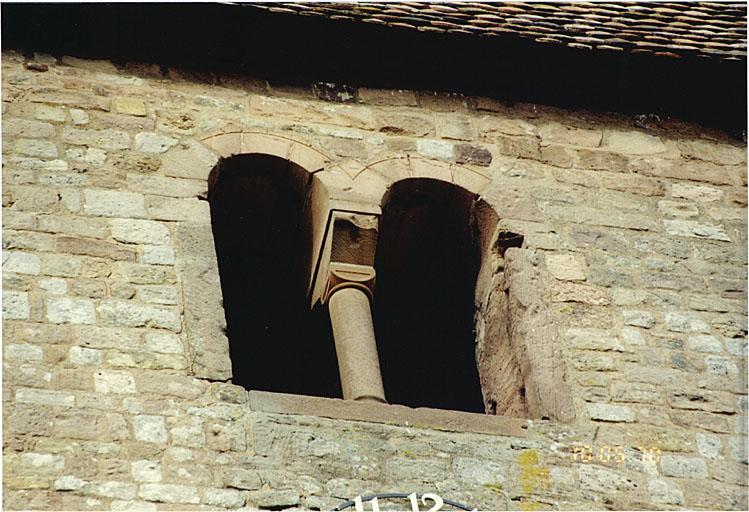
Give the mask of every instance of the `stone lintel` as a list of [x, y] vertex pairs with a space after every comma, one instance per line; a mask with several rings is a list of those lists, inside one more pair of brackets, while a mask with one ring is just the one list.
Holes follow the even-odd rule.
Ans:
[[257, 412], [312, 416], [343, 420], [362, 421], [414, 428], [424, 428], [451, 432], [474, 433], [527, 438], [527, 420], [500, 416], [493, 416], [466, 412], [425, 408], [412, 408], [400, 405], [350, 401], [321, 397], [296, 395], [253, 390], [249, 392], [249, 402], [251, 411]]

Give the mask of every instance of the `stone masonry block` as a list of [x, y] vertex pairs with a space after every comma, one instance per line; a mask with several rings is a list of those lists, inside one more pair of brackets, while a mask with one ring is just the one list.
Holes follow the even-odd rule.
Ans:
[[82, 490], [85, 495], [102, 497], [105, 498], [115, 498], [125, 500], [129, 500], [135, 497], [137, 485], [131, 483], [116, 481], [103, 481], [99, 482], [90, 482], [84, 486]]
[[51, 298], [47, 300], [47, 318], [51, 323], [92, 324], [96, 322], [96, 316], [95, 307], [93, 301], [86, 299], [62, 298]]
[[152, 332], [145, 335], [145, 346], [147, 350], [157, 353], [180, 354], [184, 352], [183, 344], [180, 338], [175, 334], [167, 332]]
[[419, 139], [417, 142], [417, 150], [419, 154], [431, 158], [435, 158], [443, 160], [452, 161], [453, 157], [453, 144], [449, 142], [443, 141], [423, 139]]
[[106, 151], [96, 148], [71, 147], [65, 151], [65, 156], [71, 160], [82, 162], [96, 166], [102, 166], [106, 160], [107, 155]]
[[675, 198], [687, 199], [702, 203], [709, 202], [720, 201], [725, 194], [722, 190], [707, 186], [684, 183], [674, 183], [671, 188], [671, 195]]
[[37, 255], [18, 251], [4, 251], [2, 257], [2, 268], [4, 272], [10, 272], [33, 275], [38, 275], [41, 270], [41, 263], [40, 259]]
[[635, 402], [640, 403], [653, 404], [661, 402], [662, 400], [656, 387], [650, 384], [626, 382], [618, 382], [611, 385], [611, 393], [613, 401], [620, 402]]
[[232, 489], [206, 489], [203, 493], [203, 503], [208, 505], [230, 509], [235, 509], [241, 507], [245, 504], [246, 498], [245, 493]]
[[141, 262], [145, 264], [156, 265], [175, 265], [175, 255], [174, 251], [171, 247], [165, 246], [141, 245]]
[[595, 420], [611, 422], [625, 422], [630, 423], [635, 421], [635, 416], [634, 411], [630, 408], [625, 406], [619, 405], [595, 403], [589, 403], [587, 406], [588, 413], [591, 419]]
[[477, 119], [477, 124], [479, 132], [483, 137], [492, 136], [499, 134], [514, 136], [535, 136], [536, 130], [535, 126], [526, 120], [495, 116], [484, 115]]
[[62, 198], [61, 194], [58, 194], [55, 190], [48, 187], [30, 186], [14, 186], [11, 190], [13, 201], [13, 207], [15, 210], [32, 211], [38, 213], [53, 213], [60, 209], [60, 205]]
[[137, 264], [126, 262], [116, 262], [111, 277], [119, 279], [132, 284], [171, 284], [176, 283], [177, 277], [173, 269], [162, 266], [142, 264]]
[[94, 373], [94, 388], [99, 393], [131, 394], [136, 392], [136, 387], [134, 378], [130, 373], [122, 371], [109, 371], [102, 370]]
[[132, 191], [145, 194], [168, 196], [169, 197], [199, 197], [203, 198], [207, 197], [207, 180], [201, 180], [137, 174], [128, 174], [127, 179], [128, 188]]
[[116, 97], [114, 100], [114, 108], [118, 113], [136, 116], [146, 116], [147, 114], [145, 103], [141, 99], [129, 97]]
[[170, 240], [169, 229], [163, 223], [145, 220], [125, 219], [112, 219], [112, 236], [115, 240], [126, 243], [137, 244], [164, 245], [168, 245]]
[[711, 459], [716, 459], [720, 457], [721, 447], [721, 441], [719, 436], [715, 434], [700, 432], [696, 432], [696, 442], [699, 453], [704, 457]]
[[26, 139], [20, 138], [16, 140], [14, 148], [16, 152], [25, 155], [43, 158], [56, 158], [58, 155], [58, 150], [56, 144], [52, 142], [44, 140]]
[[218, 162], [218, 155], [201, 144], [194, 141], [188, 141], [175, 146], [164, 155], [162, 165], [162, 169], [165, 175], [170, 177], [189, 178], [202, 180], [206, 181], [211, 171], [215, 167]]
[[20, 463], [23, 469], [43, 474], [58, 474], [64, 469], [65, 461], [64, 456], [57, 454], [28, 452], [20, 455]]
[[46, 121], [58, 122], [61, 123], [65, 121], [66, 116], [65, 111], [61, 108], [57, 107], [53, 107], [45, 105], [40, 105], [35, 107], [34, 114], [35, 119]]
[[580, 474], [580, 488], [597, 493], [609, 493], [619, 491], [632, 491], [636, 488], [636, 484], [631, 479], [620, 473], [607, 469], [597, 467], [586, 463], [579, 468]]
[[726, 144], [718, 144], [708, 140], [682, 140], [677, 143], [683, 157], [690, 159], [696, 159], [708, 161], [724, 165], [734, 165], [745, 164], [747, 160], [747, 150], [746, 146], [738, 146]]
[[434, 135], [435, 129], [433, 122], [427, 117], [408, 114], [381, 114], [376, 119], [379, 132], [396, 135], [410, 135], [420, 137]]
[[108, 238], [110, 230], [106, 219], [93, 218], [82, 216], [58, 215], [44, 215], [39, 218], [39, 228], [43, 231], [54, 233], [59, 233], [92, 238]]
[[158, 307], [129, 301], [109, 300], [102, 300], [98, 308], [102, 321], [109, 325], [128, 327], [141, 327], [148, 326], [167, 329], [177, 332], [181, 331], [181, 317], [177, 308]]
[[708, 372], [715, 375], [728, 376], [737, 376], [739, 372], [739, 368], [734, 362], [732, 358], [712, 355], [714, 356], [705, 356], [705, 365]]
[[655, 324], [655, 318], [649, 312], [636, 310], [626, 310], [622, 312], [624, 324], [638, 327], [649, 328]]
[[27, 292], [14, 291], [10, 290], [3, 290], [2, 297], [2, 307], [3, 319], [10, 320], [23, 320], [29, 318], [30, 310], [29, 301]]
[[664, 454], [661, 459], [660, 465], [662, 474], [666, 476], [683, 478], [702, 479], [707, 478], [708, 475], [707, 466], [704, 460], [699, 458]]
[[147, 303], [167, 305], [175, 305], [179, 303], [179, 292], [176, 286], [168, 285], [143, 285], [138, 287], [137, 288], [137, 299], [143, 302]]
[[109, 190], [85, 189], [84, 196], [85, 203], [84, 210], [89, 214], [98, 216], [136, 218], [145, 216], [145, 201], [143, 195], [134, 193]]
[[158, 509], [156, 504], [151, 502], [136, 500], [129, 500], [125, 501], [121, 500], [113, 500], [111, 504], [111, 511], [131, 511], [152, 512], [156, 512]]
[[204, 430], [204, 421], [202, 418], [192, 417], [178, 418], [170, 431], [173, 444], [193, 448], [204, 448], [206, 441], [206, 436]]
[[261, 509], [277, 509], [281, 510], [293, 508], [297, 508], [301, 503], [301, 498], [299, 492], [292, 490], [278, 490], [266, 489], [264, 490], [256, 491], [249, 493], [248, 499], [248, 503]]
[[40, 362], [43, 358], [43, 351], [41, 347], [30, 344], [7, 344], [3, 352], [3, 359], [6, 361], [12, 361], [18, 363], [29, 363]]
[[56, 91], [35, 91], [29, 94], [28, 98], [31, 102], [38, 103], [46, 103], [58, 105], [78, 106], [78, 107], [95, 109], [108, 111], [110, 107], [110, 103], [109, 99], [90, 94], [80, 92], [55, 90]]
[[655, 503], [671, 505], [682, 505], [684, 502], [684, 497], [682, 491], [675, 482], [661, 479], [652, 479], [648, 484], [648, 490], [651, 500]]
[[75, 396], [71, 393], [59, 391], [47, 390], [28, 388], [16, 388], [15, 397], [16, 402], [30, 404], [52, 406], [73, 407], [75, 403]]
[[697, 316], [688, 314], [678, 313], [670, 311], [666, 313], [665, 318], [666, 327], [669, 331], [680, 332], [709, 332], [709, 327], [702, 319]]
[[68, 356], [69, 361], [74, 365], [87, 366], [95, 366], [101, 364], [102, 358], [100, 350], [84, 347], [74, 346], [69, 349]]
[[658, 210], [665, 215], [686, 218], [695, 217], [699, 215], [699, 210], [695, 205], [688, 203], [675, 201], [663, 200], [658, 202]]
[[74, 125], [84, 125], [89, 123], [90, 119], [89, 115], [83, 110], [79, 109], [70, 109], [69, 113]]
[[51, 124], [23, 119], [5, 118], [2, 124], [2, 132], [5, 136], [29, 138], [50, 138], [54, 135], [55, 129]]
[[210, 213], [210, 206], [208, 202], [194, 198], [171, 198], [159, 196], [148, 196], [148, 217], [152, 219], [171, 221], [184, 221], [210, 224], [211, 220]]
[[161, 469], [161, 464], [158, 462], [150, 460], [139, 460], [131, 463], [131, 473], [134, 480], [138, 482], [148, 482], [153, 483], [160, 482], [162, 478]]
[[695, 221], [677, 220], [664, 220], [663, 222], [667, 233], [672, 235], [697, 238], [718, 240], [730, 242], [731, 239], [722, 226], [713, 224], [701, 223]]
[[128, 149], [131, 143], [129, 135], [123, 131], [111, 129], [94, 130], [88, 129], [81, 129], [69, 127], [63, 128], [63, 141], [70, 144], [92, 147], [107, 150], [117, 150]]
[[567, 330], [566, 337], [569, 339], [572, 346], [579, 349], [590, 350], [624, 352], [625, 348], [617, 337], [611, 335], [609, 330], [605, 329], [583, 328], [571, 328]]
[[196, 487], [176, 484], [166, 484], [148, 483], [140, 485], [139, 497], [146, 500], [151, 501], [167, 503], [188, 504], [198, 504], [200, 501]]
[[446, 461], [430, 459], [410, 458], [395, 457], [387, 461], [385, 465], [386, 474], [389, 479], [397, 482], [401, 481], [420, 482], [434, 482], [449, 471]]
[[720, 341], [713, 336], [705, 335], [697, 335], [688, 337], [688, 348], [697, 352], [719, 353], [723, 351], [723, 347]]
[[584, 129], [553, 122], [540, 125], [538, 129], [538, 133], [542, 144], [548, 144], [552, 143], [588, 147], [598, 147], [602, 139], [602, 132], [598, 130]]
[[139, 152], [156, 154], [163, 153], [172, 147], [177, 144], [178, 140], [168, 136], [150, 132], [140, 132], [135, 137], [135, 150]]
[[58, 478], [54, 481], [53, 486], [53, 490], [64, 491], [76, 491], [80, 490], [88, 483], [84, 480], [76, 477], [72, 475], [66, 475]]
[[725, 341], [728, 352], [733, 355], [738, 356], [746, 357], [748, 352], [748, 346], [746, 338], [740, 339], [732, 339], [726, 338]]
[[59, 279], [54, 277], [47, 279], [42, 279], [39, 283], [39, 287], [43, 290], [52, 294], [59, 295], [64, 295], [68, 290], [68, 283], [63, 279]]
[[637, 131], [611, 131], [606, 134], [603, 147], [610, 151], [626, 154], [641, 155], [646, 155], [660, 153], [667, 151], [667, 147], [663, 143], [658, 137]]
[[583, 281], [586, 279], [585, 268], [586, 264], [583, 256], [572, 254], [551, 254], [546, 256], [546, 264], [549, 271], [556, 279], [566, 281]]
[[137, 253], [133, 248], [110, 242], [74, 237], [59, 237], [57, 240], [56, 249], [58, 252], [71, 254], [91, 256], [101, 258], [119, 261], [136, 261], [137, 257]]
[[460, 164], [472, 164], [480, 166], [489, 166], [492, 161], [492, 155], [490, 151], [483, 147], [469, 144], [457, 144], [454, 149], [455, 157], [455, 161]]
[[456, 457], [453, 461], [453, 470], [457, 478], [461, 481], [476, 485], [504, 484], [507, 479], [507, 468], [498, 462], [494, 462], [464, 457]]
[[567, 281], [552, 284], [552, 302], [575, 302], [593, 305], [607, 305], [611, 303], [610, 296], [608, 292], [604, 289], [585, 285]]
[[475, 140], [477, 134], [470, 118], [452, 114], [436, 114], [437, 122], [437, 134], [439, 138], [468, 141]]
[[132, 421], [133, 425], [133, 430], [135, 437], [138, 441], [161, 444], [165, 444], [168, 438], [164, 416], [150, 415], [139, 415], [133, 417]]
[[241, 467], [237, 467], [224, 472], [224, 484], [228, 487], [245, 490], [259, 490], [262, 486], [262, 481], [257, 471]]

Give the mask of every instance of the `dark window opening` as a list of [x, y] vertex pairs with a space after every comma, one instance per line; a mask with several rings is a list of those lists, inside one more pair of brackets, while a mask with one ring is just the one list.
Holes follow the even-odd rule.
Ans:
[[380, 223], [376, 262], [377, 278], [373, 311], [378, 348], [386, 395], [389, 402], [414, 407], [429, 407], [485, 413], [475, 356], [474, 307], [474, 292], [480, 264], [480, 253], [476, 223], [473, 219], [474, 195], [452, 184], [430, 179], [410, 179], [395, 183], [384, 199]]
[[327, 310], [319, 306], [310, 312], [306, 288], [310, 273], [308, 259], [311, 243], [310, 214], [307, 204], [309, 176], [303, 169], [281, 158], [263, 155], [242, 155], [225, 160], [213, 171], [210, 195], [212, 224], [218, 260], [233, 370], [233, 382], [249, 389], [331, 397], [342, 397], [334, 345]]

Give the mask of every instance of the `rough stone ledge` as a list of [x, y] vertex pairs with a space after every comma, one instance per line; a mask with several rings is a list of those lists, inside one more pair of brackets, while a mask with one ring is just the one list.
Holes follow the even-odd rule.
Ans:
[[423, 428], [454, 432], [465, 432], [516, 437], [527, 437], [527, 420], [498, 416], [492, 416], [466, 412], [433, 409], [429, 408], [412, 408], [400, 405], [355, 402], [329, 398], [288, 394], [260, 391], [249, 391], [249, 406], [252, 411], [296, 415], [315, 416], [336, 419], [373, 422], [399, 426]]

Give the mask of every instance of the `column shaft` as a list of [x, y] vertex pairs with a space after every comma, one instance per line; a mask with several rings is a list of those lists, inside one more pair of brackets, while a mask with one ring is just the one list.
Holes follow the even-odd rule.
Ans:
[[369, 299], [363, 291], [354, 287], [347, 287], [334, 292], [328, 301], [344, 398], [348, 400], [367, 400], [386, 403], [379, 362]]

